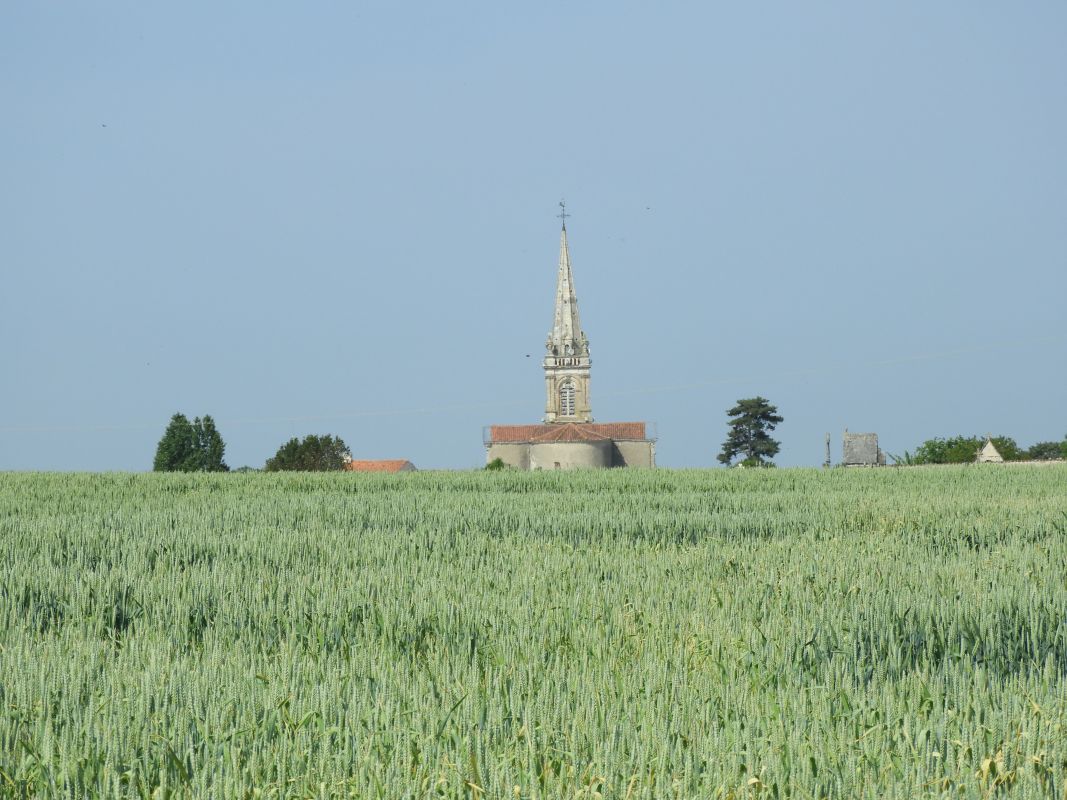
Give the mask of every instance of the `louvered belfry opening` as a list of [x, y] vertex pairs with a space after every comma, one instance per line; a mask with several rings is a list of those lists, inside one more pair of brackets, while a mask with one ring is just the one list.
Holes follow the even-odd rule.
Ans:
[[560, 415], [566, 417], [573, 417], [575, 412], [575, 386], [571, 383], [567, 381], [560, 389]]

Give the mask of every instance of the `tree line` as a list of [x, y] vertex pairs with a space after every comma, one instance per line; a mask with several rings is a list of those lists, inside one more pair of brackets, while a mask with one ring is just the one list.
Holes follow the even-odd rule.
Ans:
[[[184, 414], [176, 413], [172, 417], [157, 447], [153, 465], [154, 471], [173, 472], [224, 472], [230, 470], [224, 460], [225, 444], [210, 415], [190, 421]], [[329, 435], [308, 435], [302, 439], [292, 438], [280, 446], [274, 456], [268, 459], [263, 467], [263, 471], [340, 471], [351, 457], [348, 447], [340, 437]], [[251, 471], [247, 466], [237, 471]]]
[[926, 440], [913, 452], [905, 451], [903, 456], [893, 458], [899, 464], [911, 465], [972, 463], [987, 440], [991, 441], [998, 452], [1005, 461], [1039, 461], [1063, 459], [1067, 460], [1067, 435], [1060, 441], [1045, 441], [1036, 443], [1027, 448], [1020, 447], [1012, 437], [1002, 435], [987, 437], [961, 435], [947, 438], [935, 438]]
[[[225, 445], [210, 414], [189, 420], [184, 414], [175, 413], [157, 447], [153, 467], [155, 471], [212, 472], [230, 470], [224, 460]], [[728, 436], [717, 459], [721, 464], [760, 467], [774, 466], [772, 459], [779, 452], [780, 444], [768, 434], [784, 421], [776, 407], [763, 397], [739, 399], [728, 411]], [[340, 471], [351, 457], [349, 449], [340, 437], [329, 435], [309, 435], [301, 439], [293, 438], [282, 444], [274, 455], [266, 461], [263, 471]], [[972, 463], [987, 439], [978, 435], [928, 439], [913, 452], [905, 451], [903, 456], [891, 456], [896, 463], [908, 465]], [[1023, 449], [1011, 436], [994, 436], [989, 438], [1005, 461], [1067, 459], [1067, 436], [1061, 441], [1043, 441]], [[503, 468], [503, 462], [499, 459], [489, 469]]]
[[[913, 452], [905, 451], [904, 456], [891, 456], [897, 464], [910, 465], [973, 463], [987, 440], [991, 441], [1004, 461], [1032, 461], [1067, 460], [1067, 435], [1060, 441], [1044, 441], [1022, 448], [1013, 437], [1003, 435], [987, 437], [961, 436], [927, 439]], [[783, 421], [776, 407], [762, 397], [740, 399], [727, 413], [729, 433], [716, 460], [728, 466], [740, 457], [739, 465], [760, 467], [775, 466], [771, 460], [779, 449], [779, 443], [768, 435]]]

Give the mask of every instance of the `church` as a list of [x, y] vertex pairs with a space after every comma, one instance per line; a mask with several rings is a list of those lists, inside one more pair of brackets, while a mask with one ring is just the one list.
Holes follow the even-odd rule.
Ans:
[[588, 340], [581, 326], [567, 239], [566, 214], [563, 210], [553, 325], [546, 342], [546, 353], [543, 364], [545, 379], [545, 414], [542, 424], [488, 426], [484, 438], [488, 463], [500, 458], [508, 466], [526, 470], [626, 467], [655, 467], [655, 439], [647, 436], [645, 422], [593, 422], [590, 394], [591, 359]]

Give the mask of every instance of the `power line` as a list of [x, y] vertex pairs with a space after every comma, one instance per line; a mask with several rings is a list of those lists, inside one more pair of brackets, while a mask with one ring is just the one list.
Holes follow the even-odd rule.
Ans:
[[[879, 368], [926, 361], [944, 360], [969, 355], [1012, 350], [1046, 344], [1067, 344], [1067, 337], [1043, 337], [1035, 339], [1011, 341], [856, 362], [852, 361], [821, 366], [761, 372], [688, 382], [679, 384], [641, 387], [598, 393], [598, 397], [618, 397], [647, 394], [672, 393], [716, 386], [832, 374], [838, 375], [865, 369]], [[529, 401], [523, 400], [454, 404], [437, 406], [391, 409], [351, 409], [325, 414], [277, 417], [219, 418], [226, 427], [294, 423], [326, 422], [347, 419], [433, 415], [479, 410], [496, 411], [508, 408], [529, 408]], [[145, 423], [53, 426], [49, 425], [26, 425], [0, 426], [0, 433], [51, 433], [110, 432], [158, 429], [157, 422]]]

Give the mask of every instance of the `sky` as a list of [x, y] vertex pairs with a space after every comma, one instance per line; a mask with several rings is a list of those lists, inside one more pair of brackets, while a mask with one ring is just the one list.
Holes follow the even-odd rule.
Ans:
[[147, 470], [171, 414], [215, 417], [231, 467], [260, 466], [290, 437], [340, 435], [358, 458], [408, 458], [421, 468], [474, 468], [484, 463], [483, 426], [541, 421], [544, 398], [542, 356], [552, 318], [562, 197], [580, 310], [592, 353], [591, 401], [595, 420], [654, 422], [661, 467], [713, 466], [727, 431], [726, 411], [739, 398], [761, 395], [779, 407], [780, 466], [819, 465], [828, 431], [838, 460], [842, 430], [878, 432], [883, 450], [898, 455], [937, 435], [1003, 433], [1026, 445], [1067, 436], [1067, 5], [1061, 2], [724, 3], [249, 2], [4, 3], [0, 20], [0, 470]]

